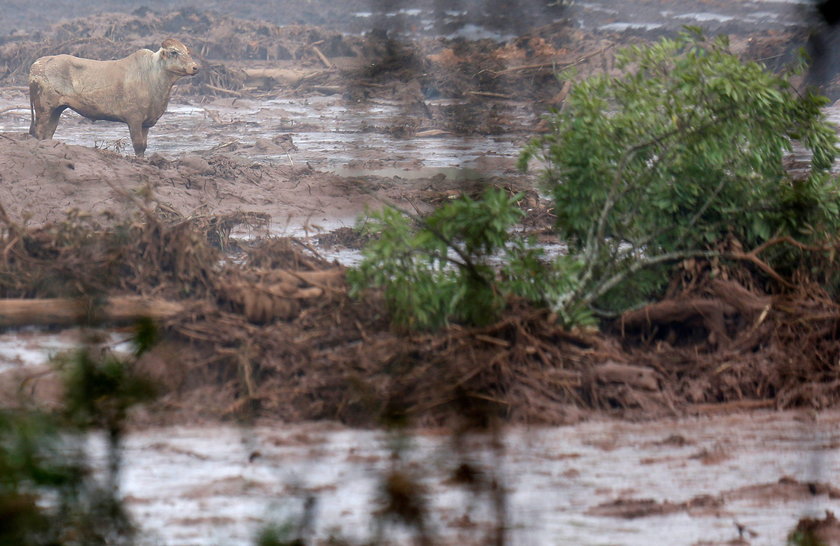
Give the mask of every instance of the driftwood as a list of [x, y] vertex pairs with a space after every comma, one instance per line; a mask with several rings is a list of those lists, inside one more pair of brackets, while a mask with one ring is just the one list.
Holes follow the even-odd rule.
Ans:
[[[91, 322], [124, 323], [147, 317], [157, 321], [169, 319], [185, 312], [190, 306], [185, 303], [161, 299], [149, 299], [138, 296], [113, 296], [100, 301], [90, 298], [6, 299], [0, 299], [0, 327], [32, 325], [70, 325]], [[229, 300], [241, 305], [247, 318], [256, 322], [266, 322], [277, 318], [288, 320], [295, 317], [299, 311], [297, 300], [319, 298], [328, 292], [340, 292], [339, 284], [344, 275], [339, 268], [320, 271], [304, 271], [296, 272], [276, 271], [271, 283], [236, 283], [227, 287]]]
[[478, 96], [492, 98], [507, 99], [511, 99], [516, 98], [511, 95], [491, 92], [477, 91], [467, 91], [468, 95]]
[[680, 299], [666, 300], [646, 306], [640, 309], [627, 312], [622, 315], [620, 322], [622, 329], [641, 330], [648, 330], [657, 325], [668, 324], [681, 324], [696, 323], [704, 326], [709, 333], [714, 335], [718, 341], [728, 341], [724, 317], [732, 315], [736, 312], [736, 308], [724, 302], [717, 300], [698, 298]]
[[333, 68], [333, 64], [325, 54], [315, 45], [311, 47], [322, 62], [327, 68]]
[[711, 293], [733, 307], [746, 318], [750, 319], [765, 313], [772, 306], [773, 298], [769, 296], [760, 296], [751, 292], [735, 281], [717, 279], [710, 282], [710, 289]]
[[23, 111], [28, 112], [30, 111], [30, 107], [26, 106], [11, 106], [13, 107], [8, 107], [1, 109], [0, 110], [0, 114], [3, 114], [14, 111]]
[[228, 94], [236, 96], [241, 96], [244, 94], [241, 92], [229, 89], [223, 88], [208, 84], [205, 84], [208, 89], [221, 93]]
[[135, 321], [145, 317], [155, 320], [165, 320], [184, 312], [187, 306], [183, 303], [159, 299], [152, 300], [136, 296], [115, 296], [105, 299], [101, 304], [89, 298], [14, 299], [0, 299], [0, 327], [32, 325], [69, 325], [90, 322], [105, 322], [122, 323]]
[[644, 390], [655, 391], [659, 390], [659, 384], [656, 376], [656, 372], [653, 368], [623, 364], [614, 362], [608, 362], [597, 366], [593, 370], [594, 378], [601, 383], [613, 383], [624, 384]]
[[727, 344], [731, 341], [727, 329], [726, 321], [728, 317], [740, 316], [741, 329], [738, 333], [738, 342], [735, 347], [743, 349], [753, 346], [757, 341], [758, 328], [767, 317], [773, 305], [773, 297], [754, 294], [735, 281], [716, 279], [709, 283], [707, 291], [714, 298], [698, 297], [688, 297], [665, 300], [622, 314], [620, 325], [624, 330], [653, 331], [657, 326], [680, 325], [701, 325], [708, 331], [710, 344], [716, 345], [722, 343]]
[[769, 398], [767, 399], [748, 399], [736, 400], [720, 403], [708, 403], [690, 404], [685, 406], [685, 411], [690, 414], [729, 413], [741, 411], [745, 411], [777, 407], [778, 404], [776, 398]]

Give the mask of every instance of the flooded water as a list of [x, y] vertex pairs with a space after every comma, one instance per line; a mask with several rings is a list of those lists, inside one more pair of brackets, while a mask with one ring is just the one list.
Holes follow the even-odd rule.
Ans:
[[[509, 543], [519, 545], [571, 544], [586, 545], [691, 545], [703, 541], [723, 542], [739, 537], [735, 522], [757, 533], [750, 545], [781, 545], [800, 517], [823, 517], [826, 510], [840, 511], [840, 499], [808, 492], [806, 482], [835, 483], [840, 475], [840, 413], [828, 412], [816, 416], [794, 413], [771, 413], [657, 421], [652, 423], [594, 422], [559, 428], [510, 428], [505, 434], [501, 453], [488, 448], [488, 440], [474, 437], [468, 461], [483, 472], [501, 478], [507, 494]], [[131, 511], [145, 532], [148, 545], [248, 544], [265, 523], [297, 521], [304, 497], [311, 496], [316, 500], [315, 536], [343, 537], [357, 543], [373, 536], [376, 520], [370, 515], [381, 507], [378, 490], [383, 474], [394, 465], [392, 437], [380, 432], [354, 430], [321, 424], [244, 428], [220, 426], [153, 429], [132, 433], [127, 440], [122, 492]], [[482, 537], [495, 522], [487, 496], [473, 497], [449, 478], [461, 460], [455, 455], [446, 436], [433, 432], [418, 433], [400, 453], [400, 462], [424, 484], [436, 543], [484, 544]], [[707, 495], [721, 501], [712, 508], [697, 508], [630, 518], [600, 516], [596, 507], [622, 499], [683, 503]], [[789, 494], [778, 482], [783, 479], [802, 483], [801, 494]], [[91, 452], [102, 454], [101, 441], [91, 441]]]
[[745, 28], [783, 30], [807, 24], [804, 8], [810, 4], [809, 0], [783, 0], [723, 1], [709, 0], [702, 2], [613, 2], [609, 0], [588, 0], [574, 2], [568, 9], [568, 16], [582, 28], [614, 32], [637, 31], [656, 31], [663, 32], [679, 30], [681, 25], [695, 25], [703, 27], [707, 33], [726, 33]]
[[[507, 544], [541, 546], [546, 544], [621, 545], [625, 546], [720, 544], [738, 537], [736, 523], [758, 534], [748, 542], [753, 546], [782, 544], [801, 517], [822, 518], [827, 511], [840, 512], [840, 411], [765, 412], [728, 415], [712, 415], [636, 423], [600, 419], [564, 427], [509, 427], [503, 432], [501, 446], [478, 434], [465, 439], [466, 450], [455, 450], [451, 438], [439, 430], [420, 430], [407, 437], [325, 423], [276, 424], [247, 427], [214, 424], [133, 430], [126, 438], [120, 492], [147, 545], [248, 545], [266, 524], [299, 523], [305, 499], [314, 498], [314, 538], [325, 539], [331, 536], [360, 544], [373, 537], [377, 527], [376, 511], [382, 508], [380, 489], [384, 474], [395, 467], [415, 478], [422, 485], [435, 544], [481, 545], [497, 521], [492, 498], [485, 492], [474, 494], [451, 478], [458, 467], [467, 461], [485, 484], [495, 478], [505, 491]], [[30, 367], [42, 376], [43, 363], [80, 340], [79, 331], [52, 332], [30, 329], [0, 333], [0, 373]], [[105, 468], [103, 437], [93, 435], [86, 445], [94, 468]], [[105, 341], [117, 350], [124, 346], [124, 336], [112, 335]], [[395, 544], [411, 544], [405, 530], [395, 529]]]
[[[151, 128], [147, 156], [157, 153], [171, 159], [190, 153], [201, 153], [236, 145], [236, 154], [255, 161], [288, 164], [308, 164], [316, 169], [348, 177], [367, 175], [411, 179], [440, 173], [455, 180], [473, 179], [483, 175], [501, 175], [512, 170], [527, 136], [518, 134], [461, 136], [444, 133], [429, 137], [395, 138], [384, 130], [389, 122], [402, 113], [401, 106], [391, 104], [362, 104], [349, 106], [339, 97], [312, 97], [303, 99], [288, 98], [263, 101], [218, 99], [205, 104], [189, 102], [173, 102], [156, 127]], [[122, 123], [91, 122], [68, 110], [63, 116], [54, 139], [70, 144], [116, 150], [127, 156], [133, 155], [127, 127]], [[30, 112], [22, 107], [25, 95], [0, 90], [0, 110], [20, 104], [21, 109], [0, 114], [0, 132], [28, 132]], [[271, 140], [279, 135], [290, 135], [296, 149], [285, 154], [269, 153], [254, 144], [261, 140]], [[537, 122], [536, 118], [520, 104], [512, 108], [523, 124]], [[831, 105], [826, 111], [829, 121], [840, 124], [840, 105]]]
[[[53, 358], [61, 354], [79, 347], [90, 337], [92, 331], [75, 328], [71, 328], [55, 331], [47, 330], [41, 327], [25, 327], [18, 329], [0, 332], [0, 373], [22, 369], [27, 366], [39, 366], [49, 364]], [[106, 331], [95, 332], [101, 339], [103, 345], [119, 354], [129, 354], [133, 351], [127, 335]]]
[[[469, 168], [487, 170], [487, 156], [507, 159], [506, 166], [511, 167], [527, 137], [522, 135], [458, 136], [447, 133], [417, 138], [395, 138], [387, 132], [389, 124], [404, 113], [402, 105], [382, 102], [349, 105], [338, 96], [274, 99], [262, 101], [237, 99], [218, 99], [201, 104], [183, 100], [171, 102], [166, 113], [150, 131], [146, 156], [157, 153], [171, 159], [189, 153], [201, 153], [237, 144], [237, 154], [261, 162], [308, 164], [317, 170], [336, 171], [353, 168], [353, 161], [374, 161], [386, 168], [408, 170], [426, 167], [452, 169]], [[91, 122], [67, 109], [63, 114], [54, 138], [69, 144], [110, 149], [131, 156], [133, 152], [126, 125], [121, 123]], [[16, 106], [21, 109], [0, 114], [0, 132], [28, 132], [30, 117], [25, 91], [1, 90], [0, 95], [0, 110]], [[261, 139], [269, 140], [288, 133], [297, 149], [285, 154], [267, 154], [254, 144]], [[511, 104], [511, 111], [525, 126], [537, 120], [522, 104]]]

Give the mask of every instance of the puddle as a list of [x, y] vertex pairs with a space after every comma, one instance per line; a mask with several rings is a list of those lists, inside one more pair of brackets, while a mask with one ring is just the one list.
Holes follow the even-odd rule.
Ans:
[[619, 22], [602, 25], [598, 29], [609, 31], [623, 32], [623, 31], [639, 29], [648, 31], [657, 29], [662, 27], [663, 25], [659, 23], [636, 23]]
[[590, 0], [572, 4], [569, 16], [578, 26], [612, 32], [639, 31], [678, 31], [682, 25], [698, 25], [711, 33], [727, 33], [760, 32], [772, 29], [788, 29], [793, 26], [804, 26], [808, 24], [800, 7], [808, 4], [809, 0], [759, 0], [755, 2], [731, 2], [708, 0], [699, 5], [692, 2], [636, 2], [618, 3], [607, 0]]
[[708, 22], [712, 21], [719, 22], [726, 22], [734, 19], [736, 17], [714, 13], [696, 12], [673, 16], [678, 19], [690, 20], [698, 22]]
[[91, 331], [74, 328], [59, 330], [53, 330], [41, 327], [24, 327], [16, 329], [5, 329], [0, 332], [0, 374], [26, 366], [37, 366], [47, 364], [58, 354], [78, 348], [86, 337], [93, 333], [102, 337], [102, 345], [107, 347], [119, 354], [130, 354], [132, 350], [128, 335], [119, 333], [100, 330]]

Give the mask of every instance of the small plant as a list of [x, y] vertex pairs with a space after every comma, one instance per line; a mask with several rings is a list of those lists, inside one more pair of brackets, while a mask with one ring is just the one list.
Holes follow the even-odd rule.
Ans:
[[[59, 361], [65, 376], [64, 415], [51, 415], [34, 412], [0, 411], [0, 545], [35, 546], [61, 544], [131, 544], [134, 528], [118, 497], [118, 476], [120, 469], [121, 442], [128, 407], [153, 397], [153, 386], [134, 370], [132, 359], [121, 360], [110, 354], [99, 354], [94, 343]], [[84, 447], [86, 434], [89, 429], [104, 429], [108, 443], [108, 467], [105, 481], [98, 480], [87, 466]], [[154, 342], [154, 327], [150, 321], [140, 322], [134, 340], [136, 357], [148, 350]]]
[[[78, 493], [84, 474], [80, 451], [61, 437], [59, 427], [52, 417], [41, 413], [0, 410], [0, 544], [25, 546], [47, 544], [54, 544], [57, 537], [73, 523], [69, 515], [78, 501]], [[40, 502], [45, 498], [57, 499], [58, 508], [49, 512]]]
[[490, 188], [480, 200], [462, 197], [439, 208], [427, 217], [422, 219], [388, 206], [364, 219], [362, 230], [379, 236], [365, 247], [361, 264], [347, 275], [355, 294], [370, 287], [381, 287], [394, 324], [407, 329], [423, 329], [440, 327], [453, 320], [476, 325], [491, 322], [498, 317], [510, 296], [516, 295], [532, 299], [542, 299], [544, 271], [542, 252], [528, 241], [512, 233], [512, 228], [524, 214], [516, 205], [520, 196], [510, 196], [502, 190]]
[[813, 530], [801, 530], [797, 529], [790, 533], [787, 539], [787, 546], [827, 546], [826, 543], [814, 534]]

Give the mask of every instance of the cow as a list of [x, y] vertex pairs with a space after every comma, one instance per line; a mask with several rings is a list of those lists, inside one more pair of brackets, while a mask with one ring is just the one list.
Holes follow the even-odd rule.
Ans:
[[160, 49], [156, 52], [146, 49], [139, 50], [127, 57], [117, 60], [102, 61], [80, 58], [69, 55], [44, 56], [36, 60], [31, 67], [29, 78], [31, 117], [30, 134], [40, 140], [51, 139], [55, 132], [61, 113], [68, 108], [91, 120], [106, 120], [127, 123], [136, 156], [143, 157], [147, 146], [148, 129], [155, 125], [167, 108], [172, 86], [181, 77], [195, 75], [199, 69], [185, 45], [176, 39], [168, 38], [162, 42]]

